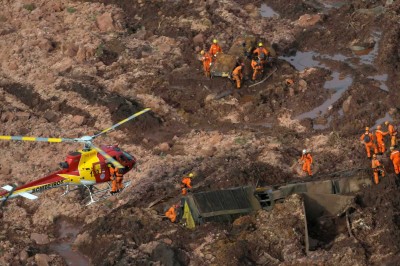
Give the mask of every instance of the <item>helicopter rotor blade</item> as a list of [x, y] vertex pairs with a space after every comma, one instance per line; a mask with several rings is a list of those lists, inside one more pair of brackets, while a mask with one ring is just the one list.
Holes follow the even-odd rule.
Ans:
[[92, 144], [90, 146], [100, 153], [107, 161], [112, 163], [115, 167], [123, 169], [125, 169], [125, 167], [112, 157], [103, 150], [100, 148]]
[[151, 110], [150, 108], [145, 108], [147, 109], [143, 109], [143, 110], [136, 113], [123, 120], [112, 126], [111, 127], [104, 130], [99, 133], [95, 134], [92, 138], [93, 139], [112, 130], [113, 130], [117, 127], [131, 120], [136, 117], [145, 113]]
[[45, 142], [55, 143], [64, 142], [84, 142], [80, 139], [60, 138], [50, 138], [40, 137], [20, 136], [6, 136], [0, 135], [0, 140], [5, 140], [22, 141], [26, 141]]

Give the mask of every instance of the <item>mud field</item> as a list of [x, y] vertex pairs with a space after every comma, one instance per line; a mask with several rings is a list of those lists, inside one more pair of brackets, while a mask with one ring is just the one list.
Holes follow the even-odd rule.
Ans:
[[[388, 152], [380, 156], [388, 175], [380, 184], [365, 188], [356, 195], [356, 201], [349, 214], [350, 235], [340, 217], [318, 228], [322, 235], [309, 234], [320, 240], [317, 250], [305, 253], [300, 197], [293, 195], [269, 212], [263, 210], [239, 218], [231, 224], [207, 223], [190, 230], [162, 219], [164, 209], [180, 199], [179, 181], [184, 173], [195, 172], [195, 192], [248, 185], [269, 186], [307, 180], [297, 162], [303, 149], [311, 149], [314, 159], [313, 180], [327, 179], [333, 173], [350, 169], [369, 168], [371, 163], [359, 138], [366, 126], [373, 128], [389, 119], [397, 126], [400, 119], [399, 111], [400, 23], [400, 3], [396, 1], [287, 0], [251, 1], [231, 0], [79, 1], [69, 0], [9, 1], [0, 1], [0, 107], [1, 135], [17, 135], [73, 138], [94, 134], [147, 107], [153, 110], [96, 140], [96, 144], [117, 144], [138, 159], [138, 167], [124, 177], [133, 183], [121, 193], [88, 207], [83, 204], [85, 196], [76, 191], [62, 197], [63, 189], [47, 190], [35, 201], [19, 198], [8, 201], [4, 206], [0, 226], [0, 265], [400, 265], [400, 197]], [[247, 68], [243, 88], [217, 101], [216, 96], [235, 87], [230, 79], [218, 77], [209, 79], [204, 76], [199, 55], [200, 50], [209, 48], [213, 38], [217, 38], [224, 51], [228, 51], [234, 39], [244, 35], [253, 35], [276, 50], [274, 65], [278, 69], [265, 82], [252, 86]], [[0, 184], [25, 183], [56, 171], [68, 152], [82, 148], [76, 144], [1, 141]], [[167, 200], [148, 209], [151, 203], [164, 196]], [[293, 79], [294, 86], [286, 86], [285, 79]]]

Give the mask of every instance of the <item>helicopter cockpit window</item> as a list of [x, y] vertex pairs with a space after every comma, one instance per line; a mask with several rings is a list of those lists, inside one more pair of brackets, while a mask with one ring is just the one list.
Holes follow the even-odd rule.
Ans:
[[125, 152], [124, 151], [122, 156], [121, 154], [121, 158], [124, 156], [125, 157], [127, 161], [132, 161], [133, 159], [133, 157], [129, 154]]
[[129, 162], [128, 157], [127, 159], [124, 155], [120, 155], [119, 160], [121, 162]]

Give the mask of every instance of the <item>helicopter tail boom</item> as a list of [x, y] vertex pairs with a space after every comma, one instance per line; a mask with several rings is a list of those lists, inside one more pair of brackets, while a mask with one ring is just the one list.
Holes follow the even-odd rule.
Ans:
[[38, 198], [37, 196], [27, 192], [16, 192], [14, 195], [15, 187], [8, 185], [6, 185], [2, 187], [1, 188], [9, 192], [7, 196], [3, 197], [0, 198], [0, 201], [3, 201], [8, 199], [9, 198], [18, 197], [16, 196], [21, 196], [28, 199], [33, 200], [37, 199]]

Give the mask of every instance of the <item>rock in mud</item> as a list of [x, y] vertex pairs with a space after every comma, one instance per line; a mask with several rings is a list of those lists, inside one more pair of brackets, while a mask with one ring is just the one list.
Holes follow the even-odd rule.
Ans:
[[342, 106], [343, 110], [343, 112], [347, 114], [348, 113], [351, 111], [351, 103], [352, 97], [351, 95], [343, 102]]
[[40, 245], [44, 245], [49, 243], [50, 242], [48, 236], [44, 234], [34, 233], [32, 233], [30, 238], [32, 239], [30, 240], [36, 241], [34, 242]]
[[35, 262], [36, 262], [38, 266], [49, 266], [49, 262], [51, 262], [51, 258], [48, 255], [44, 254], [36, 254], [35, 257]]
[[313, 15], [307, 14], [303, 15], [302, 15], [297, 22], [297, 25], [301, 27], [309, 27], [313, 26], [319, 22], [323, 20], [322, 19], [321, 15], [317, 14]]

